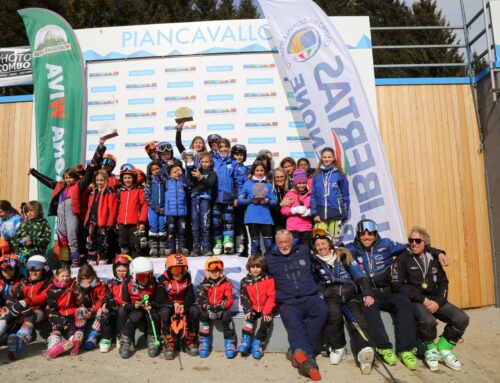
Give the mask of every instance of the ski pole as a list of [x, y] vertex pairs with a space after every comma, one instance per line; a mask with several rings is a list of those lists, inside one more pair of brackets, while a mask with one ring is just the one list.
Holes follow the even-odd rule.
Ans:
[[351, 323], [355, 328], [359, 334], [368, 345], [374, 349], [375, 358], [380, 362], [388, 374], [390, 379], [393, 383], [398, 383], [397, 381], [388, 368], [378, 353], [376, 352], [375, 347], [369, 340], [365, 333], [356, 321], [352, 314], [346, 305], [342, 303], [341, 307], [344, 314]]
[[[149, 316], [153, 332], [154, 338], [154, 345], [159, 347], [160, 343], [157, 336], [155, 325], [150, 312], [150, 308], [145, 308]], [[149, 295], [144, 295], [142, 301], [140, 302], [147, 306], [149, 305]]]

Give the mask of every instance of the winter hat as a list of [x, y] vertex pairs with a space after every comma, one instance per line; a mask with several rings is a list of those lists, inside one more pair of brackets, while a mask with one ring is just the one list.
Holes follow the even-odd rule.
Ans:
[[294, 171], [292, 180], [294, 184], [303, 183], [307, 183], [308, 178], [307, 175], [306, 171], [303, 169], [299, 168]]

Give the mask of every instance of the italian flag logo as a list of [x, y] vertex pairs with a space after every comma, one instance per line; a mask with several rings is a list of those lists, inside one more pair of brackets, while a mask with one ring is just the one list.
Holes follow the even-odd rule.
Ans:
[[331, 131], [333, 138], [335, 154], [335, 159], [336, 157], [338, 167], [342, 168], [345, 175], [347, 176], [348, 174], [348, 163], [346, 154], [344, 149], [340, 140], [333, 129], [331, 129]]

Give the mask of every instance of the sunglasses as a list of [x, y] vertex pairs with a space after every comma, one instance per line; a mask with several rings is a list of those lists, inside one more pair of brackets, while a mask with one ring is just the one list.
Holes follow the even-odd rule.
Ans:
[[135, 172], [135, 168], [132, 164], [126, 163], [127, 164], [123, 164], [120, 169], [122, 171], [130, 171]]
[[105, 166], [115, 167], [116, 165], [115, 161], [110, 158], [104, 158], [102, 161], [102, 165]]
[[424, 239], [416, 238], [408, 238], [408, 241], [411, 245], [412, 243], [421, 244], [423, 240]]

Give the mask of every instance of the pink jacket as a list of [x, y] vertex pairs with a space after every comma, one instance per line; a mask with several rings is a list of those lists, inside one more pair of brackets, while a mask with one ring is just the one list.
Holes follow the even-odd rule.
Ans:
[[312, 230], [312, 219], [310, 215], [306, 217], [302, 217], [301, 215], [293, 215], [291, 211], [292, 207], [303, 205], [309, 210], [311, 206], [310, 197], [310, 191], [303, 195], [301, 195], [295, 190], [297, 189], [293, 189], [284, 196], [284, 199], [289, 199], [293, 200], [292, 205], [288, 206], [283, 206], [281, 209], [281, 214], [287, 217], [286, 224], [286, 229], [292, 231], [299, 231], [303, 232]]

